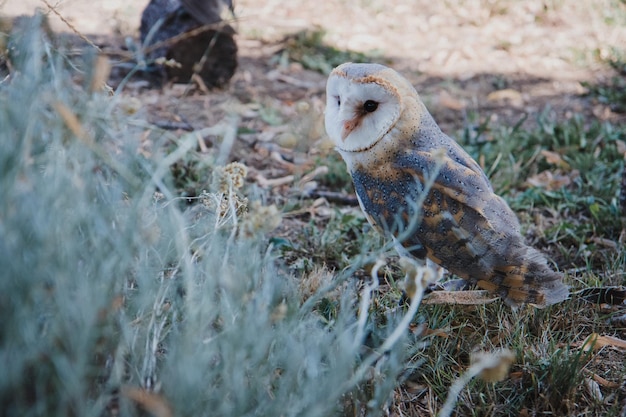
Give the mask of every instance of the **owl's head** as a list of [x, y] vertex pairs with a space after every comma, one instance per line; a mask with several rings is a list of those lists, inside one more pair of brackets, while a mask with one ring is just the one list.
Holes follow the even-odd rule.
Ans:
[[330, 75], [327, 84], [327, 102], [325, 114], [325, 125], [327, 133], [339, 150], [349, 152], [360, 152], [371, 148], [383, 138], [397, 123], [407, 108], [407, 104], [415, 103], [418, 96], [412, 85], [403, 77], [394, 70], [379, 64], [365, 64], [345, 63], [334, 69]]

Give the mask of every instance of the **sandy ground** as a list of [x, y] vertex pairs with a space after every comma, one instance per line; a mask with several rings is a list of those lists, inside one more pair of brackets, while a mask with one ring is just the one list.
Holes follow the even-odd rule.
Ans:
[[[267, 62], [276, 48], [266, 46], [281, 40], [287, 34], [306, 29], [321, 29], [327, 32], [325, 40], [336, 47], [383, 55], [414, 82], [435, 114], [441, 110], [443, 123], [463, 119], [466, 110], [484, 110], [514, 121], [526, 113], [535, 113], [548, 105], [564, 118], [576, 112], [590, 112], [603, 119], [620, 118], [608, 109], [579, 99], [584, 90], [580, 81], [604, 81], [612, 75], [597, 57], [608, 57], [614, 49], [626, 45], [626, 13], [616, 13], [614, 2], [607, 0], [520, 1], [504, 0], [427, 1], [405, 0], [316, 1], [238, 0], [236, 6], [240, 67], [234, 83], [241, 80], [259, 85], [275, 85], [277, 94], [289, 88], [266, 76], [271, 69]], [[95, 2], [84, 0], [51, 0], [47, 4], [37, 0], [6, 0], [0, 3], [0, 13], [11, 16], [30, 13], [38, 7], [48, 11], [54, 31], [76, 31], [89, 36], [109, 36], [113, 44], [123, 42], [123, 37], [137, 37], [140, 15], [146, 1], [129, 2], [118, 0]], [[317, 83], [311, 91], [295, 93], [301, 97], [320, 93]], [[288, 75], [299, 77], [317, 77], [296, 72]], [[65, 22], [46, 5], [54, 7]]]

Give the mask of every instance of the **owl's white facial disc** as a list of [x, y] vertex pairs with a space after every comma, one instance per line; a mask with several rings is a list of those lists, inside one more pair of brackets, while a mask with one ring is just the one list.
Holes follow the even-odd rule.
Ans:
[[331, 74], [327, 83], [327, 102], [325, 114], [325, 125], [327, 133], [339, 150], [349, 152], [359, 152], [372, 148], [390, 130], [399, 118], [401, 111], [401, 98], [397, 91], [390, 83], [386, 82], [384, 75], [385, 67], [373, 64], [343, 64], [334, 70]]

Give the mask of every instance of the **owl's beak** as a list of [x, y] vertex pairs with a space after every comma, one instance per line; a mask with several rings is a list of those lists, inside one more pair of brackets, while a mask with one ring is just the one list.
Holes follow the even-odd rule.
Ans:
[[350, 133], [358, 126], [359, 120], [358, 118], [355, 118], [351, 120], [344, 121], [341, 136], [342, 141], [346, 141], [345, 140]]

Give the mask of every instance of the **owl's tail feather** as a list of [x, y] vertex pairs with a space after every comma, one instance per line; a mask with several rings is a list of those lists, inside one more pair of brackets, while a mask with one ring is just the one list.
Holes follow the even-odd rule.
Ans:
[[494, 292], [503, 298], [506, 303], [512, 307], [518, 307], [524, 304], [529, 304], [542, 308], [567, 300], [569, 293], [568, 287], [563, 282], [563, 275], [553, 270], [548, 266], [547, 261], [542, 253], [530, 247], [526, 247], [526, 254], [518, 258], [522, 262], [510, 262], [518, 265], [504, 265], [495, 267], [489, 280], [478, 280], [477, 285], [482, 288]]

